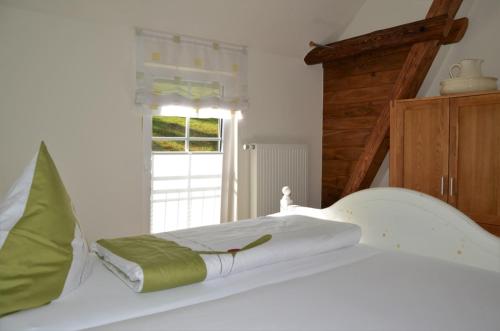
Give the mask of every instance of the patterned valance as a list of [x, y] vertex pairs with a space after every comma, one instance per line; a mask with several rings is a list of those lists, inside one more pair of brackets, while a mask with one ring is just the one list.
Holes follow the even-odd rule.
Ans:
[[139, 112], [149, 114], [161, 114], [162, 107], [171, 106], [182, 106], [198, 110], [204, 108], [236, 110], [244, 111], [248, 107], [247, 84], [247, 54], [246, 47], [148, 30], [137, 29], [137, 46], [136, 101]]

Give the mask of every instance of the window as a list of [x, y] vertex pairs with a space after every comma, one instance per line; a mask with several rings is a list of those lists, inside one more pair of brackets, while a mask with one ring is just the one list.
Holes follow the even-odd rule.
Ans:
[[222, 120], [217, 118], [198, 118], [165, 116], [153, 116], [152, 139], [152, 150], [156, 152], [221, 152], [222, 142], [221, 134], [222, 130]]
[[151, 201], [151, 232], [160, 232], [195, 226], [236, 220], [238, 184], [237, 164], [238, 156], [238, 122], [248, 106], [247, 50], [245, 46], [138, 28], [136, 32], [136, 77], [135, 96], [136, 110], [145, 117], [143, 121], [147, 176], [151, 176], [151, 190], [146, 193]]
[[217, 118], [202, 118], [171, 116], [152, 116], [152, 157], [151, 170], [152, 176], [151, 209], [151, 232], [156, 233], [197, 226], [220, 223], [222, 167], [223, 158], [222, 149], [222, 120]]

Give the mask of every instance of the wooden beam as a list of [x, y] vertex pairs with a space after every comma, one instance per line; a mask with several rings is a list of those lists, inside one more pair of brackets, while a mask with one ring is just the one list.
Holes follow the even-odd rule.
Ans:
[[434, 0], [426, 16], [428, 18], [434, 17], [442, 15], [448, 15], [450, 18], [455, 17], [462, 3], [462, 0]]
[[467, 30], [469, 21], [468, 18], [467, 19], [466, 17], [455, 20], [448, 35], [442, 40], [442, 44], [445, 45], [456, 43], [462, 40]]
[[[340, 41], [323, 46], [319, 46], [310, 51], [304, 59], [305, 63], [309, 65], [333, 61], [342, 58], [353, 56], [364, 52], [414, 44], [419, 42], [433, 40], [445, 40], [447, 33], [443, 33], [449, 29], [450, 24], [448, 15], [442, 15], [430, 18], [374, 32], [360, 36]], [[463, 21], [457, 23], [455, 30], [460, 30], [463, 26]]]
[[[343, 190], [342, 196], [344, 196], [366, 187], [371, 183], [376, 172], [374, 169], [378, 169], [381, 163], [380, 156], [388, 151], [388, 147], [386, 143], [389, 132], [390, 107], [388, 102], [382, 110], [369, 136], [364, 149], [355, 166]], [[415, 97], [440, 47], [440, 41], [434, 40], [414, 44], [411, 49], [397, 79], [391, 94], [391, 100], [398, 99], [411, 98]], [[434, 0], [428, 13], [427, 18], [435, 16], [446, 15], [453, 18], [461, 4], [462, 0]], [[445, 36], [451, 31], [452, 22], [444, 30]]]

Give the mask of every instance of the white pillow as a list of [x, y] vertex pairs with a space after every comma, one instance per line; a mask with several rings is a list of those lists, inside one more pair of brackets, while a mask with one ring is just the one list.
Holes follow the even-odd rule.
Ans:
[[53, 161], [42, 141], [39, 151], [9, 192], [7, 198], [0, 206], [0, 316], [20, 310], [41, 306], [75, 289], [84, 281], [89, 270], [87, 266], [89, 259], [88, 247], [73, 211], [71, 202]]

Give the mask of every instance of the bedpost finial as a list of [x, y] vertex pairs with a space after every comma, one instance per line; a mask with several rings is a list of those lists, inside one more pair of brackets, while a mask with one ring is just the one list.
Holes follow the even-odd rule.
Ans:
[[287, 186], [284, 186], [282, 189], [283, 196], [281, 200], [280, 201], [280, 212], [285, 212], [288, 208], [289, 206], [293, 204], [293, 202], [290, 197], [291, 193], [291, 189]]

